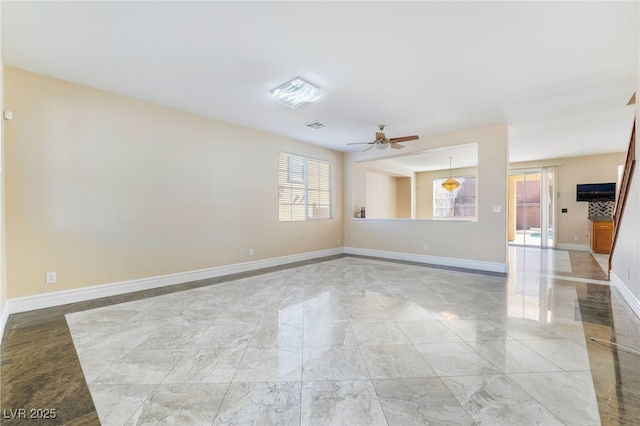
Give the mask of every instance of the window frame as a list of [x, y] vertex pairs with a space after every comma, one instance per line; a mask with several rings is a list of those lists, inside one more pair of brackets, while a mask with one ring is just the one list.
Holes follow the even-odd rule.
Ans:
[[[334, 218], [334, 195], [335, 191], [334, 178], [334, 162], [288, 152], [280, 151], [278, 155], [278, 222], [300, 222], [330, 220]], [[317, 189], [309, 182], [310, 176], [309, 170], [316, 165], [319, 169], [329, 167], [325, 174], [320, 169], [317, 176]], [[283, 202], [282, 193], [288, 190], [292, 198], [294, 192], [303, 193], [303, 203], [296, 199]], [[326, 216], [314, 217], [309, 211], [315, 208], [327, 210]], [[323, 192], [328, 199], [328, 203], [310, 203], [310, 198], [322, 198]], [[295, 214], [294, 206], [304, 206], [304, 217]], [[286, 169], [282, 168], [283, 156], [286, 156]], [[283, 210], [287, 205], [290, 212], [283, 214]], [[302, 165], [301, 170], [294, 170], [294, 166], [298, 167]], [[283, 182], [284, 175], [287, 180]], [[323, 187], [326, 183], [328, 188]]]
[[[439, 216], [435, 214], [438, 207], [436, 200], [437, 192], [440, 188], [442, 182], [446, 181], [449, 177], [437, 177], [433, 178], [432, 187], [432, 217], [435, 219], [460, 218], [467, 219], [476, 219], [478, 211], [478, 186], [477, 184], [478, 180], [476, 175], [465, 175], [461, 176], [451, 176], [455, 179], [459, 181], [463, 179], [474, 179], [474, 193], [473, 197], [474, 215], [455, 215], [455, 208], [454, 209], [454, 216]], [[453, 200], [454, 200], [453, 204], [448, 208], [455, 207], [455, 202], [458, 197], [447, 197], [446, 199]], [[438, 197], [438, 199], [445, 199], [444, 197]], [[459, 189], [455, 190], [456, 196]]]

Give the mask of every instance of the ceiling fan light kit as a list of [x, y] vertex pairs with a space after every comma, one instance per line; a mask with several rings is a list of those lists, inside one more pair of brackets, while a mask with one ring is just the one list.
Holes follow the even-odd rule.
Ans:
[[297, 77], [275, 88], [270, 91], [270, 97], [277, 102], [292, 109], [295, 109], [307, 103], [316, 103], [321, 101], [328, 95], [318, 87], [307, 81], [299, 77]]
[[377, 150], [384, 150], [388, 148], [399, 149], [405, 148], [404, 146], [399, 144], [399, 142], [405, 142], [420, 139], [417, 135], [399, 137], [391, 138], [387, 138], [383, 131], [386, 126], [382, 124], [378, 126], [379, 128], [379, 132], [376, 132], [376, 139], [372, 142], [366, 142], [348, 143], [347, 145], [367, 144], [371, 146], [362, 151], [367, 151], [374, 147]]

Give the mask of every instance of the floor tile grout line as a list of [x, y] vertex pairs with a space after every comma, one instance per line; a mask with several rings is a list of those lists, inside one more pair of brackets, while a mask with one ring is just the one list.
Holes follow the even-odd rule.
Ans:
[[[460, 377], [481, 377], [479, 376], [503, 377], [509, 380], [511, 384], [521, 391], [527, 397], [531, 400], [534, 401], [550, 413], [553, 417], [557, 419], [560, 423], [565, 424], [555, 413], [544, 404], [528, 392], [523, 388], [508, 375], [513, 374], [545, 374], [543, 373], [497, 373], [499, 374], [481, 375], [467, 375], [445, 376], [444, 378], [450, 379], [454, 379]], [[454, 396], [455, 398], [455, 394], [452, 389], [450, 389], [445, 380], [443, 380], [444, 383]], [[461, 404], [462, 406], [462, 401], [459, 401]], [[471, 416], [471, 413], [468, 414]]]
[[[440, 381], [445, 387], [449, 393], [458, 403], [467, 414], [470, 419], [474, 422], [474, 425], [479, 425], [478, 421], [474, 418], [473, 413], [465, 407], [464, 403], [458, 397], [454, 391], [447, 382], [448, 381], [444, 380], [445, 377], [438, 376], [438, 377]], [[451, 376], [454, 377], [461, 377], [459, 376]]]
[[300, 379], [300, 386], [299, 399], [300, 403], [299, 414], [299, 425], [302, 425], [303, 417], [302, 419], [303, 403], [303, 389], [304, 367], [305, 345], [304, 345], [306, 334], [306, 330], [305, 323], [307, 314], [306, 311], [305, 300], [302, 303], [302, 328], [301, 351], [301, 356]]
[[[527, 395], [534, 401], [536, 401], [539, 405], [543, 407], [548, 411], [562, 424], [566, 424], [552, 409], [546, 406], [543, 402], [539, 400], [533, 395], [528, 392], [518, 383], [509, 376], [509, 374], [505, 373], [506, 377], [519, 389]], [[513, 374], [549, 374], [547, 373], [510, 373]], [[559, 373], [565, 373], [563, 372], [556, 372]]]
[[[144, 399], [138, 408], [134, 410], [127, 420], [123, 423], [123, 425], [129, 422], [135, 415], [139, 410], [143, 410], [145, 403], [152, 397], [154, 392], [157, 390], [160, 385], [161, 384], [157, 384], [154, 388]], [[98, 411], [97, 407], [96, 406], [96, 411]]]
[[367, 379], [373, 390], [378, 404], [388, 425], [389, 423], [388, 419], [381, 402], [377, 391], [374, 385], [371, 373], [368, 365], [364, 356], [362, 352], [361, 345], [358, 341], [356, 336], [355, 338], [358, 343], [357, 348], [365, 368], [367, 372]]

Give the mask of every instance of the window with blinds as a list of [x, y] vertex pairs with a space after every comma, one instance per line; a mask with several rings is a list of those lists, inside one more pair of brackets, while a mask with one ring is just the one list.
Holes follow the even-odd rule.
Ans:
[[455, 177], [456, 180], [461, 183], [460, 187], [454, 191], [450, 192], [442, 188], [442, 184], [447, 178], [437, 178], [433, 180], [433, 217], [476, 217], [476, 179], [472, 176], [467, 177]]
[[333, 187], [332, 178], [332, 163], [287, 153], [280, 152], [278, 166], [279, 196], [279, 221], [302, 221], [332, 218], [332, 191]]

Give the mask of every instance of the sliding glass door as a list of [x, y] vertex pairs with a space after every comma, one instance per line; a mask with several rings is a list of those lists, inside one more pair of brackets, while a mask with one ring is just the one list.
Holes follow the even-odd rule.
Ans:
[[555, 176], [554, 167], [544, 167], [535, 169], [517, 170], [511, 172], [509, 178], [509, 240], [511, 244], [541, 247], [554, 247], [555, 243], [554, 225], [555, 221]]

